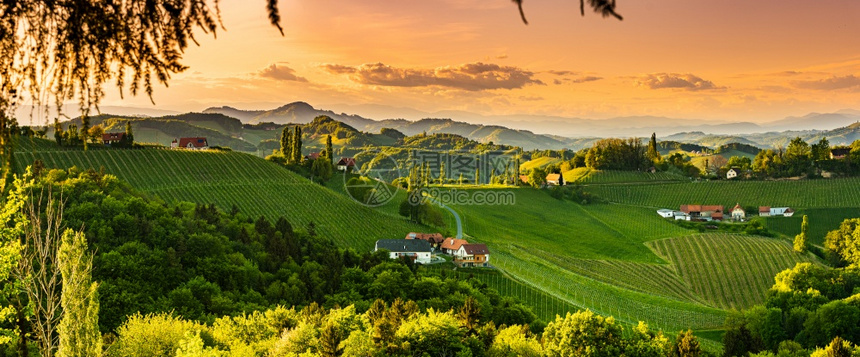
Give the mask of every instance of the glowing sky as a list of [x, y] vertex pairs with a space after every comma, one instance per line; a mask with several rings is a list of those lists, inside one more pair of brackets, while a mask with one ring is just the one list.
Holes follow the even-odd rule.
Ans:
[[[672, 0], [650, 1], [620, 0], [617, 10], [625, 20], [605, 19], [589, 11], [581, 18], [576, 0], [524, 0], [529, 25], [522, 24], [514, 4], [507, 0], [280, 0], [284, 37], [268, 24], [263, 1], [226, 0], [221, 3], [224, 27], [216, 39], [199, 34], [200, 46], [187, 49], [185, 63], [190, 69], [173, 77], [168, 88], [159, 88], [155, 94], [156, 107], [186, 111], [227, 104], [244, 109], [270, 109], [298, 99], [323, 108], [363, 113], [359, 104], [411, 108], [423, 111], [461, 110], [484, 114], [539, 114], [593, 118], [636, 115], [763, 121], [815, 111], [826, 112], [849, 108], [860, 109], [860, 0]], [[128, 98], [119, 102], [117, 94], [109, 94], [103, 105], [151, 106], [147, 98]]]

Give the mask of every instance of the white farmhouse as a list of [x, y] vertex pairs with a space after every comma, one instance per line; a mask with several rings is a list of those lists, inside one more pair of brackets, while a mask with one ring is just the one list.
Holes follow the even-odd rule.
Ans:
[[431, 261], [431, 248], [430, 243], [424, 240], [414, 239], [386, 239], [376, 241], [375, 250], [385, 249], [390, 252], [389, 258], [394, 259], [398, 259], [404, 257], [411, 259], [416, 263], [421, 264], [429, 264]]

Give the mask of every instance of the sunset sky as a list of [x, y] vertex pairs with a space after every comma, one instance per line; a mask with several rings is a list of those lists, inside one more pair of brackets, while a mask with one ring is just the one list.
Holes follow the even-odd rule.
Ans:
[[[578, 0], [524, 0], [528, 26], [521, 22], [515, 5], [510, 0], [280, 0], [284, 37], [266, 21], [265, 1], [221, 1], [224, 30], [215, 39], [198, 34], [199, 46], [191, 46], [185, 55], [186, 72], [173, 76], [169, 88], [158, 88], [154, 97], [157, 108], [189, 111], [224, 104], [244, 109], [269, 109], [294, 101], [307, 101], [315, 107], [368, 115], [376, 114], [369, 105], [410, 108], [426, 112], [459, 110], [488, 115], [535, 114], [590, 118], [641, 115], [733, 120], [770, 121], [787, 116], [860, 107], [860, 0], [807, 1], [791, 0], [673, 0], [651, 1], [617, 0], [623, 22], [588, 11], [580, 17]], [[147, 98], [127, 98], [121, 101], [111, 92], [102, 104], [152, 107]]]

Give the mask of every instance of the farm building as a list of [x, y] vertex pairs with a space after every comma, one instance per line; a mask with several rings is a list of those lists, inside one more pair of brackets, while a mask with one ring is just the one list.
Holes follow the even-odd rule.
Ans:
[[422, 233], [410, 232], [405, 239], [415, 239], [427, 241], [431, 246], [434, 250], [439, 249], [444, 241], [444, 237], [439, 233]]
[[657, 211], [658, 215], [659, 215], [664, 218], [673, 218], [676, 220], [689, 220], [689, 216], [685, 213], [684, 212], [667, 209], [658, 209]]
[[710, 221], [715, 220], [720, 222], [723, 218], [723, 213], [724, 207], [720, 205], [680, 205], [680, 211], [688, 215], [690, 220], [699, 220]]
[[106, 145], [111, 145], [123, 142], [126, 134], [123, 132], [119, 133], [104, 133], [102, 136], [103, 144]]
[[849, 154], [851, 149], [846, 147], [842, 147], [840, 148], [834, 148], [830, 150], [830, 159], [836, 160], [843, 159]]
[[772, 209], [768, 206], [760, 206], [759, 209], [759, 216], [761, 216], [765, 217], [770, 216], [770, 209]]
[[203, 150], [208, 149], [208, 143], [206, 137], [188, 137], [184, 138], [174, 139], [171, 144], [171, 148], [178, 149]]
[[449, 237], [444, 240], [441, 246], [442, 253], [453, 255], [463, 244], [468, 244], [468, 241], [461, 239], [451, 238]]
[[527, 175], [519, 175], [519, 179], [523, 184], [527, 184], [529, 183], [529, 179]]
[[423, 264], [428, 264], [431, 260], [431, 246], [427, 241], [414, 239], [386, 239], [376, 241], [375, 247], [375, 251], [382, 249], [387, 249], [390, 253], [389, 257], [392, 259], [396, 259], [404, 257], [411, 259], [416, 263]]
[[737, 177], [741, 174], [741, 170], [739, 168], [735, 168], [733, 167], [727, 171], [726, 176], [727, 179], [732, 179]]
[[460, 267], [485, 267], [489, 266], [490, 252], [485, 244], [462, 244], [458, 250], [454, 254], [454, 263]]
[[731, 213], [732, 220], [739, 221], [743, 220], [746, 216], [746, 213], [742, 207], [738, 204], [735, 204], [737, 205], [732, 208]]
[[770, 210], [769, 215], [772, 216], [781, 216], [790, 217], [793, 215], [794, 211], [789, 207], [771, 207]]
[[315, 160], [319, 158], [321, 154], [320, 152], [313, 152], [305, 156], [305, 160]]
[[548, 174], [546, 177], [546, 181], [547, 185], [553, 185], [557, 186], [564, 185], [564, 179], [562, 175], [560, 174]]
[[354, 170], [355, 164], [355, 160], [354, 158], [344, 157], [339, 160], [336, 164], [337, 170], [341, 171]]

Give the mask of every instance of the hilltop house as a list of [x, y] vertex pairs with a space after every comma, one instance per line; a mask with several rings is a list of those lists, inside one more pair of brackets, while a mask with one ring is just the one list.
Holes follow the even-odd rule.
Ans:
[[355, 160], [354, 158], [344, 157], [339, 160], [336, 164], [337, 170], [340, 171], [350, 171], [354, 170], [355, 164]]
[[713, 221], [721, 221], [723, 218], [723, 213], [724, 207], [720, 205], [681, 205], [679, 210], [689, 216], [688, 220]]
[[564, 185], [564, 180], [562, 175], [560, 174], [548, 174], [546, 177], [546, 181], [547, 185], [553, 185], [557, 186]]
[[432, 249], [439, 249], [444, 241], [444, 237], [439, 233], [422, 233], [410, 232], [405, 239], [415, 239], [427, 241], [431, 246]]
[[205, 137], [188, 137], [184, 138], [174, 139], [171, 144], [171, 148], [178, 149], [203, 150], [205, 150], [209, 148], [207, 140]]
[[830, 150], [830, 159], [835, 160], [843, 159], [849, 154], [851, 150], [850, 148], [841, 147], [839, 148], [834, 148]]
[[446, 254], [453, 255], [457, 251], [458, 251], [463, 244], [468, 244], [468, 241], [461, 239], [451, 238], [449, 237], [444, 240], [441, 246], [442, 252]]
[[733, 167], [727, 171], [726, 176], [727, 179], [732, 179], [737, 177], [741, 174], [741, 170], [739, 168]]
[[431, 260], [431, 246], [427, 241], [415, 239], [386, 239], [376, 241], [375, 247], [375, 251], [382, 249], [387, 249], [390, 253], [390, 259], [408, 258], [419, 264], [428, 264]]
[[454, 264], [460, 267], [487, 267], [490, 257], [489, 250], [485, 244], [462, 244], [458, 250], [454, 254]]
[[118, 133], [104, 133], [102, 136], [103, 144], [106, 145], [112, 145], [122, 143], [125, 139], [126, 134], [125, 132], [122, 132]]
[[738, 204], [732, 208], [731, 214], [732, 220], [739, 221], [743, 220], [746, 216], [746, 213], [742, 207]]

